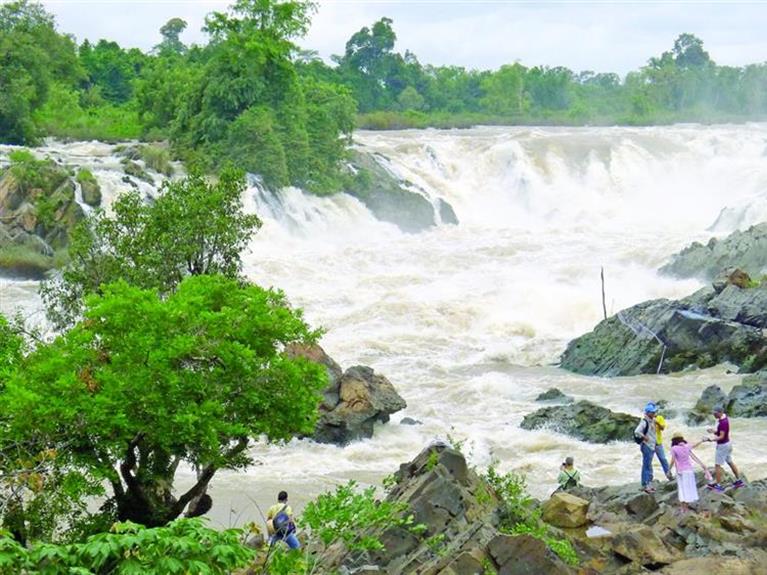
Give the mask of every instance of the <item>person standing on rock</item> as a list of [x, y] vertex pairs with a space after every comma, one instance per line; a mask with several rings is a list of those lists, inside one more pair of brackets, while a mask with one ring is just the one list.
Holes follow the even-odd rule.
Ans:
[[691, 451], [701, 443], [690, 446], [685, 440], [682, 434], [677, 432], [673, 435], [671, 451], [672, 457], [670, 465], [672, 469], [676, 466], [677, 472], [677, 477], [678, 499], [683, 513], [689, 511], [689, 504], [699, 500], [694, 469], [691, 460], [697, 462], [702, 468], [708, 479], [710, 475], [703, 462]]
[[270, 547], [279, 541], [284, 541], [290, 549], [296, 549], [300, 548], [300, 543], [296, 535], [296, 528], [293, 519], [293, 513], [291, 508], [288, 504], [288, 495], [286, 491], [280, 491], [278, 495], [278, 503], [270, 507], [267, 512], [267, 530], [270, 536]]
[[653, 475], [652, 463], [655, 456], [656, 442], [657, 444], [656, 435], [655, 417], [657, 413], [657, 406], [652, 402], [648, 402], [644, 410], [644, 416], [640, 421], [634, 431], [635, 440], [640, 446], [642, 457], [641, 484], [644, 491], [648, 493], [654, 493], [655, 489], [652, 487]]
[[655, 453], [657, 456], [663, 470], [664, 474], [670, 482], [673, 478], [673, 477], [670, 471], [670, 466], [666, 456], [663, 444], [663, 438], [662, 434], [666, 427], [666, 422], [664, 417], [658, 413], [655, 417], [656, 440]]
[[726, 462], [730, 468], [736, 479], [732, 486], [736, 488], [742, 487], [744, 483], [740, 476], [739, 471], [732, 458], [732, 445], [730, 441], [730, 429], [729, 420], [722, 406], [716, 405], [713, 410], [713, 413], [718, 422], [716, 428], [710, 428], [706, 431], [716, 434], [713, 437], [706, 440], [716, 442], [715, 460], [715, 475], [716, 483], [708, 487], [718, 492], [723, 492], [722, 481], [722, 468]]

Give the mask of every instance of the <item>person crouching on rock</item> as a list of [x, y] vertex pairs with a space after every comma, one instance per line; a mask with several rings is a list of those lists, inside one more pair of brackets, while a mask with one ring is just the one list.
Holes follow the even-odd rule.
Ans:
[[704, 471], [708, 479], [711, 477], [703, 462], [693, 453], [693, 449], [698, 446], [700, 442], [691, 446], [687, 443], [682, 434], [677, 432], [672, 436], [672, 440], [670, 470], [676, 466], [677, 472], [677, 478], [678, 498], [683, 514], [689, 510], [689, 504], [699, 500], [694, 469], [691, 460], [697, 462]]
[[284, 541], [290, 549], [296, 549], [300, 548], [300, 544], [296, 535], [296, 527], [293, 521], [293, 513], [291, 508], [288, 504], [288, 495], [286, 491], [281, 491], [278, 495], [278, 503], [270, 507], [267, 513], [267, 530], [270, 536], [269, 544], [272, 545], [279, 541]]
[[581, 481], [580, 472], [574, 468], [574, 461], [573, 457], [568, 456], [562, 464], [560, 468], [560, 472], [558, 478], [558, 482], [559, 486], [558, 490], [565, 491], [579, 486]]
[[652, 487], [653, 475], [652, 463], [655, 456], [656, 440], [656, 428], [654, 419], [657, 412], [657, 406], [652, 402], [648, 402], [644, 410], [644, 416], [640, 421], [634, 431], [635, 440], [640, 446], [642, 457], [641, 482], [643, 490], [647, 493], [654, 493], [655, 489]]

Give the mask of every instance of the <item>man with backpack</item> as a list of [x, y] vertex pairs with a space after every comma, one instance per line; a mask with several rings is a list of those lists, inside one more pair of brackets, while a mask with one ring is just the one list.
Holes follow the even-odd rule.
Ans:
[[280, 491], [278, 495], [278, 503], [270, 507], [267, 513], [267, 530], [270, 536], [270, 546], [279, 541], [284, 541], [290, 549], [296, 549], [300, 548], [300, 544], [296, 535], [296, 527], [293, 521], [293, 513], [291, 508], [288, 504], [288, 495], [286, 491]]
[[658, 409], [654, 402], [648, 402], [644, 410], [644, 416], [640, 421], [634, 431], [634, 437], [635, 441], [640, 447], [642, 458], [641, 483], [643, 490], [647, 493], [654, 493], [656, 489], [652, 488], [653, 474], [652, 464], [655, 455], [656, 443], [657, 445], [655, 419]]
[[581, 479], [579, 471], [574, 468], [574, 457], [568, 456], [562, 464], [560, 468], [560, 472], [558, 478], [559, 490], [565, 491], [579, 486]]

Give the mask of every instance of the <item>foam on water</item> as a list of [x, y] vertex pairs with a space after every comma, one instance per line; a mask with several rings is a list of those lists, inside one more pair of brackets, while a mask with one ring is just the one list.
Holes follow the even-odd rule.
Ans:
[[[282, 288], [294, 304], [303, 307], [311, 324], [327, 329], [322, 345], [341, 365], [368, 364], [391, 379], [409, 405], [371, 438], [342, 449], [297, 439], [283, 446], [257, 444], [252, 451], [258, 463], [244, 473], [220, 473], [213, 482], [214, 514], [222, 525], [232, 520], [226, 505], [249, 506], [247, 495], [264, 505], [282, 485], [292, 492], [295, 506], [346, 478], [375, 483], [436, 438], [461, 440], [473, 463], [481, 467], [498, 458], [501, 469], [527, 472], [533, 493], [542, 496], [553, 490], [560, 461], [572, 454], [587, 483], [604, 484], [638, 480], [640, 461], [633, 444], [590, 445], [547, 430], [528, 432], [518, 428], [523, 416], [536, 409], [535, 396], [551, 387], [623, 412], [637, 413], [647, 399], [667, 399], [674, 409], [690, 408], [704, 387], [714, 382], [728, 389], [741, 379], [721, 368], [685, 374], [608, 379], [580, 377], [552, 367], [570, 339], [591, 329], [602, 317], [599, 269], [605, 267], [608, 314], [654, 297], [682, 297], [702, 284], [659, 277], [655, 271], [671, 254], [691, 242], [740, 229], [767, 218], [767, 125], [744, 126], [637, 128], [488, 128], [454, 131], [359, 132], [357, 146], [381, 155], [389, 168], [431, 199], [451, 202], [461, 223], [411, 235], [376, 220], [360, 202], [345, 194], [320, 199], [292, 187], [270, 195], [252, 178], [245, 196], [246, 209], [258, 213], [265, 222], [245, 256], [245, 271], [255, 282]], [[111, 201], [126, 186], [114, 151], [104, 144], [50, 145], [48, 151], [92, 169]], [[735, 460], [747, 473], [763, 475], [767, 464], [766, 421], [734, 419]], [[30, 286], [4, 285], [11, 298], [29, 299]], [[671, 426], [698, 438], [704, 428], [688, 429], [681, 419], [672, 419]], [[416, 427], [396, 424], [405, 414], [423, 422]], [[711, 446], [702, 446], [701, 456], [712, 461]]]

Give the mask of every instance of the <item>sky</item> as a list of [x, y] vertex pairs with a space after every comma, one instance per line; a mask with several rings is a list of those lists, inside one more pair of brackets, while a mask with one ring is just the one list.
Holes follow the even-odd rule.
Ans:
[[[418, 0], [321, 0], [307, 37], [298, 42], [303, 48], [315, 50], [326, 60], [333, 54], [342, 54], [347, 40], [353, 33], [385, 16], [392, 18], [398, 39], [396, 49], [401, 52], [410, 49], [423, 64], [444, 65], [450, 64], [479, 69], [495, 69], [504, 64], [518, 62], [527, 65], [566, 66], [576, 71], [589, 70], [624, 74], [645, 64], [649, 58], [670, 49], [676, 36], [686, 31], [703, 39], [706, 48], [717, 63], [737, 66], [767, 61], [767, 0], [693, 1], [677, 0], [603, 1]], [[92, 41], [105, 37], [127, 47], [136, 47], [146, 50], [160, 42], [159, 28], [172, 17], [184, 18], [189, 26], [181, 39], [187, 43], [205, 43], [206, 37], [200, 30], [207, 12], [227, 10], [228, 0], [43, 0], [43, 4], [55, 15], [61, 31], [73, 34], [80, 41], [86, 38]]]

